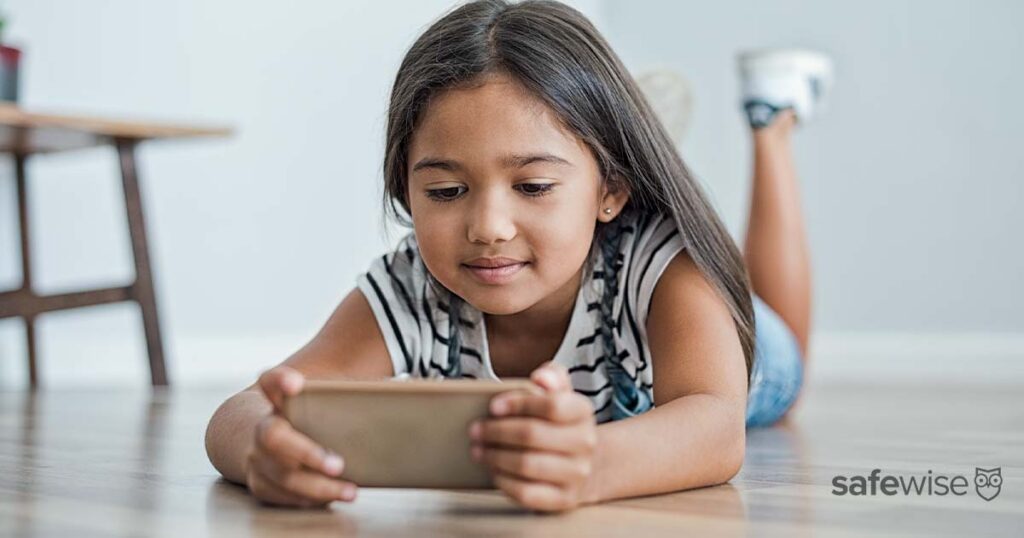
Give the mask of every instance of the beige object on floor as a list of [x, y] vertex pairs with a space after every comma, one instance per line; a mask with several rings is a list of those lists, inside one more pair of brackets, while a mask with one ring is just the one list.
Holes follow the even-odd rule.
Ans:
[[345, 462], [342, 478], [364, 487], [444, 488], [487, 489], [494, 487], [488, 470], [470, 458], [468, 428], [472, 421], [487, 416], [489, 401], [497, 394], [515, 390], [538, 391], [542, 390], [527, 379], [510, 379], [499, 382], [471, 380], [385, 380], [380, 381], [308, 380], [300, 394], [285, 400], [284, 414], [295, 428], [323, 446], [340, 454]]
[[645, 97], [676, 146], [681, 145], [691, 122], [693, 103], [693, 92], [689, 83], [682, 75], [672, 69], [659, 69], [640, 74], [635, 78]]

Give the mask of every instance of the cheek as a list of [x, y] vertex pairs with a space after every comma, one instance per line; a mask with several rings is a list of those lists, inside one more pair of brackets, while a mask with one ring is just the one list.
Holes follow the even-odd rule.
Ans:
[[565, 193], [557, 205], [545, 208], [544, 212], [526, 220], [524, 225], [529, 227], [531, 236], [536, 244], [543, 244], [550, 255], [556, 257], [567, 257], [574, 253], [573, 259], [588, 251], [596, 224], [596, 203], [591, 201], [591, 191], [578, 189], [571, 193]]
[[421, 214], [413, 219], [414, 228], [422, 259], [430, 272], [445, 284], [449, 285], [446, 276], [454, 271], [453, 260], [457, 260], [460, 254], [458, 250], [458, 227], [441, 218]]
[[560, 285], [578, 270], [589, 254], [595, 227], [593, 216], [582, 214], [573, 215], [568, 211], [554, 213], [550, 219], [537, 219], [530, 224], [528, 234], [537, 262], [535, 269], [545, 281], [552, 285]]

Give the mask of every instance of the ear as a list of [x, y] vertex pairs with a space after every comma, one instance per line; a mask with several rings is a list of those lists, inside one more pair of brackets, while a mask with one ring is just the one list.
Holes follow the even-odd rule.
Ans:
[[597, 220], [606, 223], [610, 222], [618, 216], [629, 199], [629, 191], [626, 183], [617, 177], [615, 180], [605, 181], [602, 188], [602, 195], [601, 202], [598, 207]]

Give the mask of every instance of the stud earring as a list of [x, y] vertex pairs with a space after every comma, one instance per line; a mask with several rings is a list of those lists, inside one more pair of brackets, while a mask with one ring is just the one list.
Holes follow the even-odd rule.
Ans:
[[606, 215], [610, 215], [612, 213], [612, 209], [610, 208], [604, 208], [604, 210], [603, 210]]

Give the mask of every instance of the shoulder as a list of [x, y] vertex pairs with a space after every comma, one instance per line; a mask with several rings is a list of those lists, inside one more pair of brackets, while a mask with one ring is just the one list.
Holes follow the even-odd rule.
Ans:
[[402, 238], [395, 248], [374, 258], [365, 273], [360, 274], [357, 280], [360, 288], [370, 301], [376, 308], [375, 300], [386, 307], [405, 309], [411, 314], [416, 312], [420, 307], [418, 299], [426, 280], [425, 271], [414, 235], [410, 233]]
[[417, 242], [413, 234], [409, 233], [400, 240], [395, 248], [374, 258], [370, 264], [367, 272], [369, 276], [376, 280], [395, 281], [399, 284], [409, 285], [419, 276], [417, 270], [421, 263]]
[[395, 249], [379, 256], [372, 261], [368, 270], [357, 277], [357, 287], [364, 297], [382, 333], [396, 373], [411, 372], [419, 355], [421, 319], [425, 317], [424, 294], [426, 280], [424, 267], [420, 258], [414, 235], [410, 233], [401, 240]]
[[661, 275], [671, 260], [686, 247], [673, 218], [662, 214], [639, 214], [623, 223], [624, 229], [631, 232], [622, 247], [622, 254], [628, 267], [626, 281], [627, 299], [639, 322], [646, 320], [653, 291]]
[[719, 392], [743, 394], [746, 389], [746, 374], [743, 351], [735, 325], [726, 302], [692, 259], [685, 249], [675, 255], [667, 265], [653, 292], [646, 327], [655, 373], [655, 394], [662, 403], [693, 392]]
[[651, 255], [666, 249], [670, 250], [674, 247], [682, 247], [682, 238], [673, 218], [662, 213], [636, 214], [623, 223], [624, 229], [632, 232], [628, 245], [633, 250], [634, 260], [641, 263], [649, 262]]

